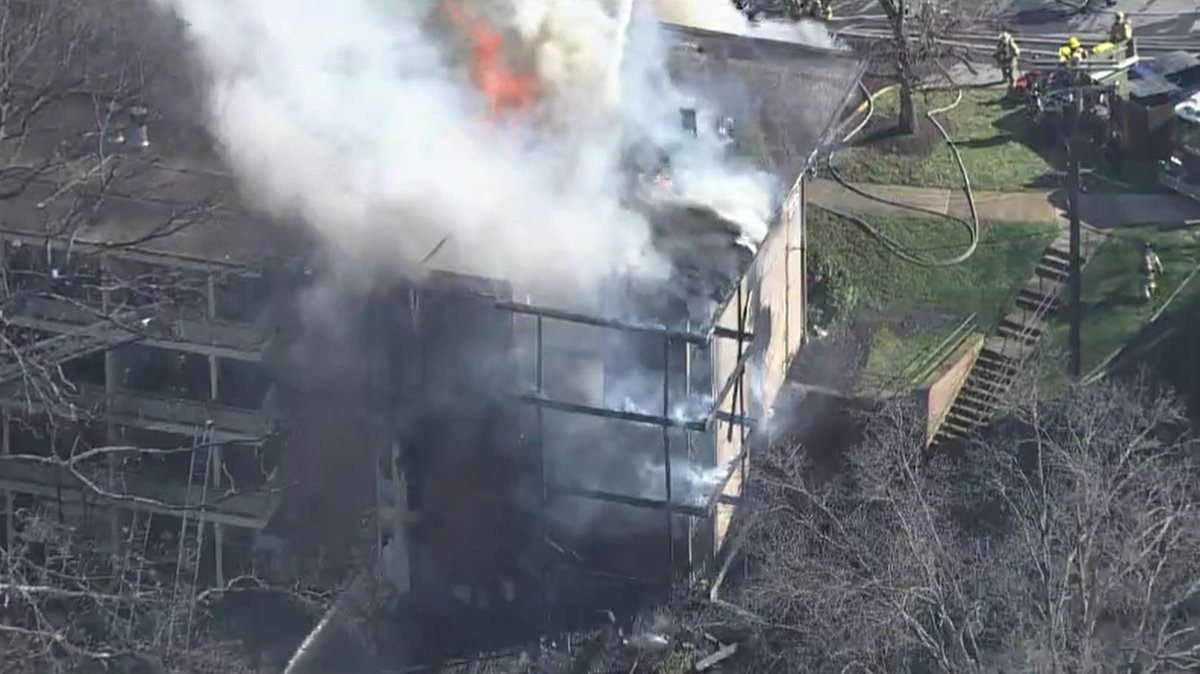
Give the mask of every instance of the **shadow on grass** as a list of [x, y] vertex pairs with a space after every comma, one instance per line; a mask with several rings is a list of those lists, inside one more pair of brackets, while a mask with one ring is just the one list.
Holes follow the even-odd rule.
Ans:
[[1016, 94], [1010, 92], [1002, 96], [992, 100], [984, 101], [980, 103], [981, 107], [995, 108], [999, 108], [1003, 110], [1014, 110], [1023, 107], [1020, 97]]
[[1086, 310], [1090, 312], [1095, 311], [1108, 311], [1122, 309], [1127, 309], [1144, 303], [1140, 297], [1135, 296], [1128, 292], [1117, 290], [1108, 294], [1101, 299], [1086, 303]]
[[[1058, 173], [1044, 173], [1028, 181], [1026, 187], [1034, 189], [1057, 189], [1062, 187], [1062, 176]], [[1053, 205], [1060, 206], [1056, 201]]]
[[1007, 144], [1010, 140], [1009, 136], [1002, 134], [998, 134], [990, 137], [960, 142], [955, 143], [961, 149], [985, 149], [998, 147]]
[[886, 123], [877, 125], [873, 124], [869, 124], [865, 133], [861, 134], [858, 140], [852, 143], [853, 146], [870, 145], [874, 143], [893, 139], [902, 136], [899, 124], [889, 119]]
[[1149, 376], [1151, 382], [1172, 387], [1194, 421], [1200, 422], [1200, 293], [1193, 290], [1180, 300], [1183, 304], [1161, 317], [1159, 321], [1144, 327], [1130, 339], [1124, 353], [1112, 370], [1113, 377], [1123, 380], [1132, 380], [1138, 377]]

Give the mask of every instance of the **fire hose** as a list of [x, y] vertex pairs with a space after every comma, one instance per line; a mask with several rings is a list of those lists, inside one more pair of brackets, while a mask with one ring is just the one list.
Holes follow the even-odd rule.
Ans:
[[[963, 188], [970, 214], [970, 222], [948, 214], [893, 200], [866, 192], [844, 180], [835, 167], [833, 161], [836, 150], [832, 150], [826, 155], [825, 164], [832, 178], [844, 188], [867, 199], [888, 205], [944, 218], [965, 225], [971, 238], [966, 249], [957, 255], [947, 259], [931, 259], [905, 249], [903, 245], [874, 226], [862, 217], [833, 208], [817, 205], [820, 209], [856, 224], [868, 234], [881, 242], [888, 250], [901, 259], [912, 264], [927, 267], [948, 267], [963, 263], [973, 255], [978, 247], [981, 227], [970, 177], [956, 144], [944, 126], [935, 116], [957, 108], [963, 98], [963, 90], [959, 87], [954, 101], [948, 105], [926, 111], [925, 115], [941, 134], [953, 156], [963, 180]], [[872, 95], [860, 81], [858, 85], [866, 97], [867, 110], [864, 119], [841, 140], [842, 145], [847, 143], [863, 130], [874, 115], [875, 107], [874, 100], [883, 90]], [[953, 86], [953, 78], [943, 68], [943, 73]]]

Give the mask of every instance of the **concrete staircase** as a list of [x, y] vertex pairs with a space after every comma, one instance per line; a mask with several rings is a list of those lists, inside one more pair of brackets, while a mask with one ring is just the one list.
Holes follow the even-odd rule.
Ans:
[[[981, 351], [957, 396], [939, 425], [931, 444], [933, 448], [964, 439], [988, 423], [1047, 328], [1051, 314], [1062, 306], [1068, 298], [1069, 266], [1069, 232], [1065, 230], [1045, 249], [1032, 277], [1016, 293], [1012, 310], [1003, 317], [992, 333], [986, 337]], [[1103, 232], [1085, 226], [1082, 233], [1081, 257], [1084, 267], [1104, 239]]]

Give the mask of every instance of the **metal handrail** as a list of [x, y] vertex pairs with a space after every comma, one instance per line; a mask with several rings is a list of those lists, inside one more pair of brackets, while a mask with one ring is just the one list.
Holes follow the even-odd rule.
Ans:
[[[1028, 284], [1023, 284], [1014, 289], [1010, 294], [1008, 306], [1015, 306], [1019, 313], [1022, 329], [1014, 334], [1001, 334], [1000, 354], [1012, 361], [1012, 367], [990, 379], [976, 379], [975, 384], [988, 399], [997, 400], [1000, 394], [1010, 386], [1016, 378], [1019, 367], [1029, 356], [1008, 357], [1008, 348], [1011, 343], [1025, 345], [1037, 325], [1043, 322], [1059, 301], [1061, 294], [1065, 289], [1067, 282], [1058, 280], [1053, 281], [1053, 286], [1058, 286], [1053, 294], [1047, 294], [1044, 287], [1049, 280], [1035, 272], [1039, 294], [1042, 298], [1032, 309], [1020, 305], [1015, 301]], [[1081, 263], [1081, 270], [1086, 264], [1086, 257]], [[959, 402], [957, 396], [950, 409]], [[1081, 239], [1081, 249], [1084, 243]], [[972, 373], [976, 370], [973, 366]]]
[[949, 358], [957, 353], [973, 332], [973, 328], [977, 327], [977, 314], [972, 313], [946, 338], [934, 349], [927, 353], [927, 357], [921, 368], [908, 380], [916, 384], [924, 380]]
[[[1013, 294], [1013, 304], [1021, 311], [1022, 325], [1028, 326], [1013, 335], [1001, 335], [1002, 340], [999, 352], [1007, 357], [1006, 351], [1009, 344], [1014, 341], [1025, 344], [1037, 323], [1044, 322], [1047, 315], [1052, 311], [1067, 283], [1063, 281], [1054, 281], [1054, 285], [1061, 287], [1052, 295], [1041, 292], [1042, 299], [1032, 310], [1016, 304], [1015, 299], [1026, 286], [1019, 286]], [[1016, 372], [1020, 364], [1026, 360], [1027, 356], [1012, 358], [1014, 367], [992, 382], [982, 382], [985, 394], [994, 395], [999, 389], [1008, 387], [1016, 377]], [[1035, 273], [1040, 291], [1046, 282], [1045, 278]], [[1081, 249], [1084, 243], [1083, 237], [1087, 230], [1081, 231]], [[1086, 258], [1081, 260], [1080, 271], [1086, 264]], [[1032, 323], [1025, 319], [1032, 318]]]
[[[1008, 357], [1008, 346], [1013, 343], [1024, 345], [1038, 322], [1042, 322], [1058, 302], [1063, 288], [1059, 287], [1052, 296], [1041, 291], [1041, 299], [1033, 310], [1017, 305], [1021, 315], [1021, 324], [1025, 327], [1014, 335], [1001, 334], [1000, 354], [1012, 362], [1012, 368], [1001, 373], [994, 380], [981, 382], [985, 393], [994, 399], [1004, 390], [1008, 388], [1016, 377], [1016, 372], [1025, 357]], [[1039, 292], [1047, 281], [1044, 277], [1037, 275]], [[1066, 286], [1063, 281], [1054, 281], [1055, 286]]]
[[883, 382], [878, 391], [884, 393], [899, 390], [901, 386], [914, 385], [925, 377], [934, 368], [945, 360], [949, 353], [956, 351], [971, 333], [971, 329], [977, 324], [977, 314], [973, 313], [958, 324], [952, 332], [934, 347], [921, 351], [915, 355], [891, 377]]

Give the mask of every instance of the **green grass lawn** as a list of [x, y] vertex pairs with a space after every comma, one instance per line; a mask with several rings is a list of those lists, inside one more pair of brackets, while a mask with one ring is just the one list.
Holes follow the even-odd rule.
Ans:
[[[1084, 316], [1081, 328], [1082, 369], [1085, 374], [1093, 370], [1138, 332], [1155, 312], [1200, 261], [1200, 227], [1182, 228], [1175, 226], [1145, 225], [1114, 230], [1085, 269], [1083, 283]], [[1153, 242], [1167, 271], [1159, 280], [1157, 296], [1149, 302], [1142, 299], [1140, 264], [1141, 246], [1146, 241]], [[1066, 352], [1068, 328], [1064, 316], [1060, 315], [1053, 324], [1046, 343], [1049, 348]], [[1200, 292], [1200, 277], [1196, 277], [1182, 292], [1187, 295]]]
[[[974, 188], [982, 190], [1009, 190], [1043, 185], [1057, 174], [1053, 165], [1027, 143], [1030, 137], [1030, 124], [1024, 112], [1010, 101], [1006, 101], [1004, 87], [965, 90], [958, 106], [938, 117], [957, 144]], [[846, 179], [881, 184], [896, 184], [947, 187], [962, 187], [962, 178], [952, 154], [937, 132], [924, 118], [925, 111], [947, 105], [955, 100], [955, 92], [917, 93], [917, 113], [923, 126], [918, 135], [924, 142], [883, 139], [845, 150], [836, 156], [835, 165]], [[876, 114], [880, 120], [895, 120], [899, 106], [898, 91], [892, 90], [876, 98]], [[923, 145], [918, 152], [913, 144]]]
[[[1015, 98], [1007, 97], [1004, 87], [965, 89], [958, 107], [936, 116], [956, 142], [975, 190], [1007, 190], [1059, 186], [1066, 158], [1053, 139], [1038, 138], [1029, 116]], [[899, 92], [891, 89], [877, 97], [875, 119], [858, 137], [866, 143], [839, 152], [834, 163], [845, 179], [868, 183], [960, 188], [963, 184], [956, 160], [939, 132], [926, 120], [924, 112], [953, 103], [957, 92], [940, 91], [917, 94], [918, 133], [905, 139], [883, 136], [867, 141], [870, 136], [893, 125], [899, 111]], [[1123, 166], [1111, 166], [1098, 146], [1086, 146], [1081, 157], [1085, 183], [1100, 189], [1151, 192], [1161, 191], [1155, 179], [1153, 161], [1127, 159]]]
[[956, 325], [935, 325], [908, 335], [902, 335], [890, 325], [882, 324], [874, 331], [866, 363], [860, 375], [857, 391], [861, 393], [900, 393], [915, 382], [918, 373], [928, 361], [933, 358], [933, 354], [952, 334]]
[[[847, 282], [853, 284], [857, 310], [867, 310], [881, 317], [861, 380], [867, 383], [889, 381], [926, 351], [937, 346], [962, 320], [976, 313], [980, 330], [987, 330], [1006, 311], [1014, 290], [1029, 277], [1043, 249], [1055, 233], [1054, 226], [1046, 223], [990, 222], [974, 255], [963, 264], [941, 268], [922, 267], [900, 259], [856, 225], [816, 208], [809, 213], [808, 226], [811, 258], [824, 258], [845, 269]], [[934, 216], [868, 216], [869, 221], [912, 251], [931, 257], [950, 258], [965, 248], [970, 237], [962, 224]], [[936, 314], [941, 321], [909, 320], [927, 314]]]
[[[902, 260], [856, 225], [815, 207], [809, 213], [808, 230], [811, 255], [828, 257], [854, 272], [860, 306], [876, 310], [899, 311], [924, 308], [934, 308], [963, 315], [978, 313], [982, 322], [994, 320], [1005, 307], [1015, 283], [1024, 281], [1030, 275], [1038, 257], [1055, 232], [1054, 225], [1047, 223], [989, 222], [975, 254], [964, 263], [950, 267], [937, 268], [918, 266]], [[961, 223], [932, 216], [871, 215], [866, 217], [872, 224], [914, 252], [931, 257], [951, 257], [962, 251], [969, 241], [969, 234]]]
[[693, 670], [693, 663], [694, 657], [686, 652], [675, 650], [666, 656], [654, 669], [654, 674], [687, 674]]
[[1163, 384], [1174, 390], [1188, 410], [1193, 420], [1200, 422], [1200, 291], [1192, 285], [1200, 281], [1200, 274], [1177, 297], [1154, 324], [1141, 331], [1131, 345], [1131, 351], [1123, 356], [1115, 374], [1119, 376], [1141, 378], [1147, 374], [1154, 383]]

